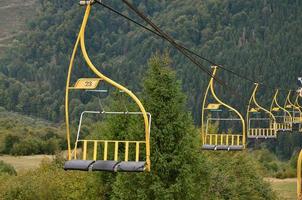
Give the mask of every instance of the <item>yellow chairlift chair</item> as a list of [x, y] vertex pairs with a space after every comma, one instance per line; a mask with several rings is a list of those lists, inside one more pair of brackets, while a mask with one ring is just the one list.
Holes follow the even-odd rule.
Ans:
[[258, 87], [259, 89], [259, 84], [255, 82], [255, 87], [252, 94], [248, 105], [246, 118], [247, 126], [247, 138], [264, 139], [273, 138], [277, 138], [276, 119], [272, 113], [260, 105], [259, 104], [256, 99], [256, 94]]
[[[242, 116], [237, 110], [223, 102], [220, 98], [216, 95], [214, 87], [214, 78], [216, 74], [217, 70], [217, 66], [213, 66], [213, 73], [205, 93], [203, 102], [202, 107], [202, 119], [201, 131], [202, 145], [202, 149], [207, 150], [224, 150], [228, 151], [241, 150], [245, 149], [246, 145], [245, 122]], [[216, 123], [222, 123], [223, 121], [229, 129], [231, 123], [238, 122], [241, 130], [235, 132], [234, 130], [223, 132], [218, 126], [218, 130], [213, 133], [211, 131], [212, 127], [214, 127]], [[213, 112], [225, 112], [228, 114], [227, 117], [221, 117], [219, 116], [213, 117]], [[212, 101], [208, 102], [211, 96], [212, 96]]]
[[271, 104], [270, 111], [275, 117], [276, 121], [276, 125], [275, 127], [278, 132], [291, 132], [292, 130], [292, 114], [278, 103], [278, 98], [279, 90], [277, 89], [274, 96]]
[[293, 103], [292, 104], [291, 98], [291, 94], [292, 92], [291, 89], [288, 93], [284, 106], [284, 108], [290, 112], [292, 116], [292, 118], [293, 128], [292, 126], [293, 131], [299, 131], [302, 121], [302, 112], [300, 107]]
[[[91, 7], [94, 1], [81, 1], [80, 4], [86, 6], [86, 10], [78, 36], [72, 54], [68, 71], [66, 86], [65, 108], [66, 120], [66, 130], [68, 151], [67, 153], [68, 161], [65, 162], [64, 169], [69, 170], [94, 171], [127, 172], [141, 172], [145, 171], [149, 172], [151, 167], [150, 158], [150, 131], [151, 115], [147, 113], [144, 107], [140, 101], [130, 90], [114, 81], [100, 72], [93, 64], [88, 55], [85, 44], [85, 30], [91, 9]], [[128, 95], [135, 103], [140, 110], [136, 112], [116, 112], [94, 111], [85, 111], [81, 114], [78, 131], [73, 150], [73, 152], [71, 146], [71, 137], [69, 113], [69, 93], [72, 91], [86, 91], [88, 90], [97, 92], [96, 88], [101, 82], [106, 83]], [[125, 115], [125, 117], [132, 115], [141, 115], [144, 123], [144, 139], [135, 141], [123, 140], [115, 140], [113, 137], [112, 140], [107, 140], [102, 138], [96, 139], [81, 139], [81, 126], [83, 117], [87, 115]], [[75, 84], [71, 84], [71, 77], [73, 69], [74, 59], [79, 45], [81, 47], [81, 51], [88, 67], [88, 69], [94, 73], [96, 77], [87, 77], [78, 79]], [[82, 154], [81, 158], [77, 157], [78, 146], [82, 146]]]

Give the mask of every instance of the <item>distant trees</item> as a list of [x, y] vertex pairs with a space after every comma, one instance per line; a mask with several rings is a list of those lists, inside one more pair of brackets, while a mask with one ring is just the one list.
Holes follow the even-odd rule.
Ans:
[[62, 149], [66, 148], [65, 139], [62, 130], [54, 125], [43, 122], [27, 117], [5, 111], [1, 111], [0, 114], [0, 134], [1, 138], [0, 143], [0, 154], [22, 155], [43, 154], [54, 154]]

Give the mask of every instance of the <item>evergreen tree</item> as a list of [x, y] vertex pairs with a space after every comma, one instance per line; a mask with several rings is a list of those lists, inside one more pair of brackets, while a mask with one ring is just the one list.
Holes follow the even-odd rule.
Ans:
[[148, 72], [144, 84], [144, 91], [145, 105], [148, 111], [152, 113], [153, 118], [151, 132], [151, 172], [146, 174], [118, 174], [116, 181], [113, 186], [113, 199], [199, 199], [207, 193], [208, 174], [206, 162], [200, 155], [198, 151], [198, 135], [192, 124], [194, 124], [186, 111], [185, 104], [185, 97], [180, 88], [180, 83], [176, 78], [175, 74], [170, 67], [170, 61], [167, 54], [161, 57], [158, 55], [154, 56], [150, 59]]

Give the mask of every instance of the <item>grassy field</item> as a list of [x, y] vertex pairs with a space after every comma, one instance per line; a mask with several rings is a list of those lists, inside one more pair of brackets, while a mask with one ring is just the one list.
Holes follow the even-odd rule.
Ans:
[[266, 180], [271, 184], [273, 189], [278, 195], [280, 199], [281, 200], [296, 200], [296, 179], [294, 178], [287, 179], [283, 179], [267, 178]]
[[22, 171], [30, 170], [39, 167], [40, 164], [43, 159], [52, 159], [55, 157], [48, 155], [42, 155], [24, 156], [10, 156], [4, 155], [6, 156], [0, 156], [0, 160], [5, 161], [3, 162], [11, 164], [15, 168], [17, 172]]

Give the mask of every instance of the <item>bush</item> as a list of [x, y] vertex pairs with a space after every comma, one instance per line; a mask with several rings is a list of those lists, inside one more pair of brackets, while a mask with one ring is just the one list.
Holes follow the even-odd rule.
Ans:
[[4, 141], [4, 146], [3, 153], [8, 154], [10, 154], [12, 149], [14, 145], [20, 141], [20, 140], [19, 136], [11, 134], [9, 134], [5, 136]]
[[33, 200], [31, 199], [39, 200], [50, 199], [48, 200], [64, 199], [75, 200], [79, 199], [88, 200], [94, 199], [97, 197], [101, 199], [103, 198], [99, 191], [103, 190], [96, 184], [98, 181], [96, 178], [95, 174], [90, 173], [76, 172], [67, 172], [63, 170], [61, 164], [59, 168], [56, 162], [49, 163], [51, 162], [45, 160], [39, 168], [35, 170], [20, 174], [17, 176], [10, 176], [12, 177], [2, 176], [0, 178], [0, 199], [13, 200]]
[[11, 154], [16, 155], [28, 155], [39, 154], [43, 153], [42, 150], [42, 142], [40, 139], [34, 138], [26, 138], [26, 139], [19, 143], [15, 144], [14, 145], [11, 151]]
[[17, 174], [13, 166], [9, 164], [5, 163], [2, 161], [0, 161], [0, 173], [6, 173], [10, 175], [17, 175]]

